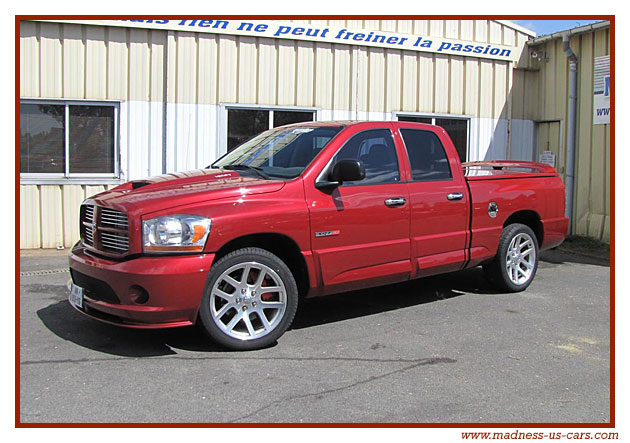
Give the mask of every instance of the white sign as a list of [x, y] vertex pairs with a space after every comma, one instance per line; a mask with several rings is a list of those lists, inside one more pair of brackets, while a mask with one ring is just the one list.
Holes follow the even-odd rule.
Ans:
[[542, 151], [544, 152], [539, 155], [539, 162], [542, 163], [549, 165], [555, 168], [555, 153], [554, 155], [552, 151]]
[[157, 20], [74, 20], [56, 19], [54, 20], [38, 20], [43, 21], [93, 25], [155, 29], [222, 34], [311, 41], [362, 46], [371, 46], [403, 50], [416, 51], [510, 61], [518, 61], [520, 54], [520, 47], [475, 42], [413, 34], [352, 29], [315, 24], [302, 24], [286, 22], [252, 20], [228, 19], [201, 20], [197, 19]]
[[610, 104], [610, 56], [596, 57], [594, 61], [594, 78], [593, 117], [593, 124], [610, 124], [610, 115], [611, 111]]

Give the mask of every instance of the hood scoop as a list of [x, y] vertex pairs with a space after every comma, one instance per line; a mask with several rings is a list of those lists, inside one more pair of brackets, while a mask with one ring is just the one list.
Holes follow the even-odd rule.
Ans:
[[147, 181], [133, 181], [131, 184], [131, 186], [133, 190], [138, 189], [151, 184], [151, 182]]

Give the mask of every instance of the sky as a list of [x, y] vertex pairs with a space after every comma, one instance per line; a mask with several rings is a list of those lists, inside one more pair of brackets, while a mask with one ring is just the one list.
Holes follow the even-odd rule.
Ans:
[[579, 26], [581, 26], [599, 21], [597, 20], [573, 19], [575, 20], [510, 20], [514, 23], [536, 32], [538, 36], [566, 30]]

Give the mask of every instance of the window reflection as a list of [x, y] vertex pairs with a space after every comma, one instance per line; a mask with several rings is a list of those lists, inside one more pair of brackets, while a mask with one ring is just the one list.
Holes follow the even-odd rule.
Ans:
[[21, 104], [20, 109], [20, 173], [61, 173], [65, 172], [64, 155], [64, 140], [65, 136], [64, 105], [26, 104]]

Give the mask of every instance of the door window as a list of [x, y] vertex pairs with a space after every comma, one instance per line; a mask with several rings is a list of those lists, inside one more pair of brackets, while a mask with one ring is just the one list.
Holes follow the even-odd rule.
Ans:
[[364, 180], [357, 182], [345, 182], [343, 186], [351, 186], [356, 184], [365, 185], [370, 185], [400, 182], [400, 177], [399, 168], [394, 141], [390, 129], [375, 129], [361, 132], [355, 135], [347, 141], [334, 158], [332, 164], [333, 165], [338, 161], [344, 159], [358, 160], [362, 162], [365, 168], [366, 175]]
[[419, 130], [403, 128], [400, 131], [407, 151], [411, 169], [412, 176], [412, 180], [417, 181], [451, 180], [452, 176], [447, 156], [443, 147], [439, 139], [436, 134], [430, 131]]

